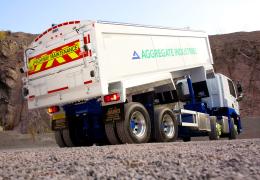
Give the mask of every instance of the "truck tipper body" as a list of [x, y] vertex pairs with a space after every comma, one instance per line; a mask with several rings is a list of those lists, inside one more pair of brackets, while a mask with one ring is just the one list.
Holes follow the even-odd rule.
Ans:
[[35, 39], [25, 52], [25, 65], [23, 69], [27, 76], [23, 80], [24, 85], [23, 92], [28, 101], [28, 109], [48, 108], [51, 118], [51, 125], [55, 133], [57, 142], [61, 147], [68, 146], [79, 146], [97, 144], [137, 143], [174, 141], [178, 138], [188, 141], [192, 136], [208, 136], [212, 139], [229, 136], [232, 140], [241, 131], [241, 127], [238, 100], [240, 94], [232, 81], [224, 75], [215, 73], [213, 67], [213, 62], [208, 37], [205, 32], [185, 29], [176, 29], [170, 28], [98, 21], [72, 21], [56, 25], [45, 31]]

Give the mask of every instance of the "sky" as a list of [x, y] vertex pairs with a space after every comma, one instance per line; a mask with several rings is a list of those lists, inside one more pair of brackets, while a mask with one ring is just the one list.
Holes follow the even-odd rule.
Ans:
[[53, 24], [57, 24], [71, 20], [103, 20], [117, 22], [164, 26], [178, 28], [188, 27], [197, 30], [203, 30], [210, 34], [221, 34], [242, 31], [253, 31], [260, 30], [260, 0], [90, 0], [5, 0], [0, 0], [1, 9], [0, 14], [0, 30], [10, 30], [14, 32], [23, 32], [39, 34], [49, 28]]

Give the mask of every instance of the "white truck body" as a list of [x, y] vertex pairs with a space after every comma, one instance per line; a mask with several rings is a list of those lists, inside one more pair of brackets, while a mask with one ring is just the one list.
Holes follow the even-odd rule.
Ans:
[[[26, 53], [26, 61], [29, 63], [27, 77], [24, 81], [25, 87], [29, 89], [28, 99], [29, 109], [39, 108], [54, 105], [59, 105], [92, 98], [105, 95], [112, 91], [109, 87], [109, 83], [119, 82], [123, 88], [121, 88], [122, 102], [126, 97], [125, 90], [129, 88], [166, 79], [171, 79], [175, 76], [175, 72], [199, 67], [205, 70], [202, 72], [213, 71], [213, 62], [207, 34], [201, 31], [195, 31], [184, 29], [176, 29], [136, 25], [89, 21], [72, 21], [55, 26], [46, 31], [37, 38], [35, 40], [28, 49]], [[206, 73], [202, 73], [197, 81], [205, 79]], [[193, 77], [193, 81], [196, 82], [196, 77]]]
[[238, 95], [232, 81], [224, 75], [214, 73], [212, 56], [208, 38], [206, 32], [180, 29], [96, 21], [71, 21], [53, 26], [38, 36], [25, 52], [25, 66], [21, 72], [26, 72], [26, 76], [23, 80], [24, 85], [23, 94], [28, 100], [28, 109], [47, 108], [51, 118], [51, 127], [54, 131], [57, 144], [61, 147], [88, 146], [95, 144], [110, 144], [160, 142], [170, 142], [180, 138], [186, 141], [195, 136], [208, 136], [212, 140], [218, 140], [220, 136], [235, 139], [237, 133], [241, 131], [240, 117], [237, 96], [242, 92], [241, 85]]

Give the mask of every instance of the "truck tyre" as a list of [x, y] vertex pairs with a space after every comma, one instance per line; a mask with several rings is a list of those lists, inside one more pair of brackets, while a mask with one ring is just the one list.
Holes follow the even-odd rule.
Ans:
[[188, 142], [191, 141], [191, 137], [187, 136], [182, 138], [184, 142]]
[[149, 141], [151, 132], [151, 124], [149, 115], [146, 109], [142, 104], [135, 102], [131, 102], [126, 104], [125, 104], [124, 108], [125, 112], [125, 119], [116, 123], [116, 127], [118, 135], [122, 143], [146, 143]]
[[160, 142], [171, 142], [176, 140], [177, 139], [178, 131], [178, 125], [175, 117], [172, 111], [168, 108], [157, 108], [159, 109], [155, 109], [154, 118], [154, 132], [155, 138], [154, 136], [155, 141]]
[[216, 118], [215, 117], [211, 117], [210, 120], [211, 132], [209, 134], [209, 139], [212, 140], [218, 140], [220, 138], [220, 134], [218, 130], [217, 125]]
[[87, 146], [92, 146], [93, 144], [92, 140], [86, 133], [83, 128], [83, 123], [81, 120], [74, 117], [68, 117], [68, 122], [69, 126], [68, 129], [64, 129], [63, 132], [63, 137], [65, 144], [69, 147]]
[[65, 143], [67, 147], [74, 147], [75, 146], [74, 143], [73, 143], [71, 138], [69, 129], [63, 129], [62, 131], [62, 135], [64, 142]]
[[56, 131], [55, 132], [55, 138], [56, 142], [58, 145], [58, 146], [62, 148], [62, 147], [66, 147], [66, 143], [65, 145], [62, 135], [62, 131], [61, 133], [62, 130], [58, 130]]
[[116, 130], [115, 123], [113, 122], [107, 122], [109, 123], [105, 123], [105, 130], [107, 138], [111, 145], [121, 144], [120, 143], [120, 141], [116, 134], [117, 133]]
[[231, 124], [230, 125], [230, 129], [229, 138], [230, 140], [235, 139], [236, 139], [237, 134], [237, 130], [235, 126], [236, 126], [234, 122], [234, 120], [232, 117], [230, 122]]

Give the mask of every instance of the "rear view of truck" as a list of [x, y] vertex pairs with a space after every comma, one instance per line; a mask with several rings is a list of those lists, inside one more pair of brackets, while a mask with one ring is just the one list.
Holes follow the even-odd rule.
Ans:
[[94, 144], [112, 144], [131, 143], [164, 142], [175, 141], [178, 137], [188, 141], [193, 136], [208, 136], [212, 139], [218, 139], [220, 136], [234, 138], [241, 128], [237, 99], [238, 95], [231, 80], [222, 75], [215, 74], [213, 68], [213, 62], [207, 35], [203, 32], [168, 28], [106, 22], [86, 21], [71, 21], [53, 26], [38, 36], [25, 52], [25, 68], [26, 76], [23, 80], [24, 85], [23, 93], [28, 102], [29, 109], [46, 108], [51, 116], [51, 125], [55, 133], [57, 143], [60, 147], [87, 146]]
[[25, 80], [26, 85], [24, 91], [27, 98], [28, 96], [28, 104], [30, 109], [45, 107], [73, 102], [94, 97], [101, 95], [101, 90], [98, 75], [96, 62], [92, 58], [93, 51], [87, 49], [91, 42], [91, 29], [93, 28], [91, 24], [81, 27], [79, 21], [73, 21], [71, 22], [67, 22], [54, 26], [47, 30], [37, 37], [25, 53], [27, 66], [27, 77]]

